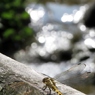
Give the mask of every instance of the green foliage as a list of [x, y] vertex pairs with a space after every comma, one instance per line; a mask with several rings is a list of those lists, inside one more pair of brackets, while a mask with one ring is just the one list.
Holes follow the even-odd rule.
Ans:
[[[29, 37], [32, 37], [33, 33], [32, 29], [29, 28], [28, 25], [30, 21], [29, 15], [25, 12], [25, 0], [0, 0], [0, 15], [1, 13], [0, 18], [0, 52], [7, 54], [6, 52], [10, 53], [8, 51], [9, 49], [14, 51], [19, 49], [20, 48], [25, 45], [25, 41], [28, 41]], [[6, 49], [7, 46], [7, 51]]]
[[11, 29], [6, 29], [3, 34], [3, 37], [6, 38], [10, 37], [15, 33], [14, 29], [9, 28]]

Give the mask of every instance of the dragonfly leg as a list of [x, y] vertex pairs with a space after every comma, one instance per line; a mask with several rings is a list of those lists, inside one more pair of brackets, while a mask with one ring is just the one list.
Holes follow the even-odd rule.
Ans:
[[51, 93], [51, 89], [49, 88], [50, 93], [49, 91], [50, 95]]
[[[51, 95], [51, 90], [48, 86], [49, 92], [47, 95]], [[46, 85], [42, 88], [44, 90], [48, 87]]]
[[42, 88], [44, 90], [48, 87], [46, 85]]

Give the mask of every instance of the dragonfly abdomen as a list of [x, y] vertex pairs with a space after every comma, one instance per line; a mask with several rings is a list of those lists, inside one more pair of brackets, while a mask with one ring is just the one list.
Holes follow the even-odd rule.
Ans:
[[64, 95], [58, 90], [54, 91], [59, 95]]
[[53, 86], [52, 89], [54, 91], [59, 95], [64, 95], [56, 88], [58, 87]]

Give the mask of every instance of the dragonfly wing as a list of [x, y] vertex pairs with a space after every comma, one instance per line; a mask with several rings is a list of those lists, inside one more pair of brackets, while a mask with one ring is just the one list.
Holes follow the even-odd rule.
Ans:
[[83, 64], [75, 65], [68, 70], [59, 74], [54, 77], [55, 79], [61, 82], [64, 82], [62, 81], [66, 80], [74, 78], [78, 78], [77, 77], [82, 75], [82, 72], [86, 66], [86, 65], [82, 63]]

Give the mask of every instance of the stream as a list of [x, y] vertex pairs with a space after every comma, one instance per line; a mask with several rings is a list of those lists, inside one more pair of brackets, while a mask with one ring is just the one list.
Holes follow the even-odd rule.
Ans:
[[[93, 81], [92, 74], [93, 73], [95, 73], [95, 65], [94, 52], [92, 52], [95, 48], [95, 32], [94, 28], [90, 29], [86, 27], [83, 23], [83, 18], [85, 13], [89, 7], [89, 5], [88, 4], [82, 5], [69, 5], [49, 2], [44, 5], [43, 4], [39, 4], [33, 3], [26, 7], [26, 11], [28, 12], [30, 16], [31, 22], [29, 25], [35, 32], [35, 40], [31, 45], [27, 46], [25, 50], [23, 50], [23, 49], [15, 53], [14, 56], [15, 59], [26, 64], [31, 68], [35, 69], [38, 73], [39, 72], [43, 73], [51, 77], [53, 77], [60, 73], [69, 69], [69, 68], [74, 66], [80, 63], [82, 63], [86, 64], [86, 67], [82, 69], [84, 70], [85, 68], [85, 72], [91, 72], [91, 76], [89, 76], [89, 79], [87, 77], [87, 82], [85, 82], [85, 85], [79, 85], [81, 83], [75, 83], [78, 84], [79, 86], [79, 89], [78, 86], [76, 88], [83, 91], [83, 92], [88, 94], [91, 95], [95, 95], [95, 90], [94, 92], [95, 87], [88, 81], [90, 80]], [[76, 76], [74, 80], [78, 80]], [[72, 88], [74, 85], [75, 84], [72, 84]], [[82, 71], [81, 69], [80, 73]], [[88, 86], [89, 84], [89, 88]]]

